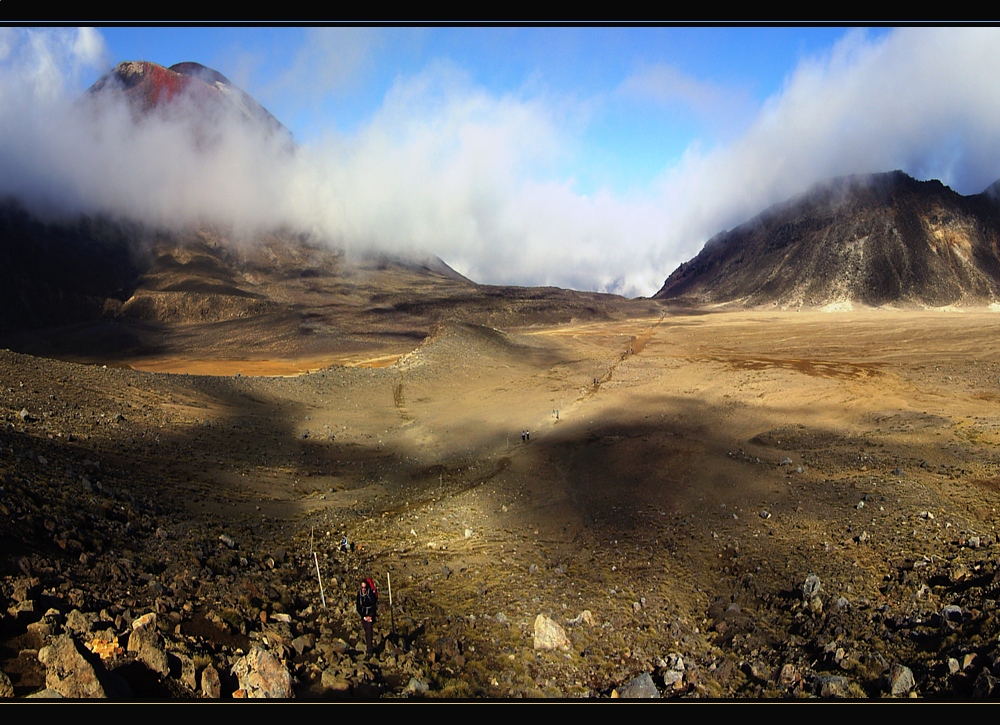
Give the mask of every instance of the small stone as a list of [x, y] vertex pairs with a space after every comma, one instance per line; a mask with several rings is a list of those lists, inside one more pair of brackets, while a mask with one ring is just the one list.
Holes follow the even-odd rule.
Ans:
[[97, 617], [94, 613], [86, 614], [82, 613], [79, 609], [72, 609], [66, 617], [65, 628], [68, 631], [83, 634], [89, 633], [93, 628], [94, 623], [97, 621]]
[[404, 693], [409, 694], [421, 694], [429, 691], [429, 685], [423, 680], [414, 676], [409, 681], [404, 689]]
[[622, 687], [618, 692], [619, 697], [625, 699], [659, 699], [661, 696], [655, 685], [650, 674], [646, 672], [634, 678]]
[[780, 684], [787, 687], [800, 683], [802, 678], [800, 673], [792, 663], [785, 663], [781, 668], [778, 679]]
[[324, 670], [321, 676], [321, 685], [323, 689], [332, 692], [347, 693], [350, 688], [350, 682], [340, 671], [332, 667]]
[[664, 687], [670, 689], [678, 689], [678, 685], [683, 685], [684, 673], [680, 671], [672, 670], [665, 670], [662, 675]]
[[312, 633], [307, 633], [294, 638], [291, 643], [297, 654], [301, 655], [305, 652], [312, 649], [315, 643], [315, 637]]
[[941, 616], [946, 622], [961, 623], [964, 617], [962, 608], [956, 605], [946, 605], [942, 610]]
[[815, 691], [820, 697], [831, 698], [840, 698], [849, 697], [849, 687], [850, 681], [845, 677], [837, 675], [819, 675], [815, 678], [814, 685]]
[[821, 582], [818, 576], [813, 573], [810, 573], [805, 580], [801, 588], [803, 599], [807, 601], [811, 599], [817, 595], [821, 589]]
[[990, 698], [997, 689], [997, 679], [985, 668], [980, 671], [973, 684], [973, 696], [978, 699]]
[[970, 573], [967, 567], [959, 561], [951, 567], [949, 571], [949, 578], [952, 583], [958, 583], [963, 581], [969, 577]]

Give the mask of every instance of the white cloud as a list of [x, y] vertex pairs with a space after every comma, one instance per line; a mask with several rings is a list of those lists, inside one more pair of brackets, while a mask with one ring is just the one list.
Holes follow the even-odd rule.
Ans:
[[620, 85], [618, 90], [622, 95], [642, 100], [650, 100], [667, 109], [680, 105], [687, 107], [703, 115], [723, 113], [732, 102], [733, 91], [724, 89], [712, 83], [697, 79], [682, 72], [674, 66], [660, 63], [644, 67], [628, 77]]
[[261, 88], [262, 99], [293, 98], [295, 104], [316, 104], [322, 99], [332, 95], [337, 96], [363, 82], [373, 54], [379, 51], [385, 41], [384, 33], [375, 28], [353, 27], [306, 28], [303, 43], [296, 49], [290, 65], [271, 82]]

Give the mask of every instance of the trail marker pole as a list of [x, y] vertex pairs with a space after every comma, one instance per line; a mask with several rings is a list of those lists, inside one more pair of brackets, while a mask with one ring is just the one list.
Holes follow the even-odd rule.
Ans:
[[395, 634], [394, 618], [393, 607], [391, 583], [391, 578], [388, 572], [386, 573], [388, 589], [389, 597], [390, 614], [391, 632]]
[[326, 609], [325, 597], [321, 578], [317, 555], [315, 551], [313, 553], [314, 559], [320, 590], [322, 606]]
[[315, 527], [313, 525], [310, 532], [310, 549], [314, 556], [314, 560], [321, 597], [321, 602], [324, 609], [326, 609], [325, 596], [323, 588], [319, 564], [318, 563], [318, 557], [314, 547], [314, 531]]

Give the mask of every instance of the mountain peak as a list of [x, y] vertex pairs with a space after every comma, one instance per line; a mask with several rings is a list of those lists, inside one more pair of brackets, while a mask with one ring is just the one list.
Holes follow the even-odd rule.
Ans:
[[815, 186], [801, 196], [776, 204], [746, 223], [712, 238], [697, 256], [674, 271], [657, 294], [656, 298], [781, 307], [818, 306], [847, 302], [873, 306], [892, 304], [938, 306], [956, 304], [989, 304], [1000, 298], [1000, 255], [993, 240], [1000, 236], [1000, 208], [990, 195], [996, 184], [981, 195], [964, 197], [937, 180], [919, 181], [899, 170], [887, 173], [841, 177]]
[[228, 112], [259, 128], [268, 135], [276, 134], [292, 142], [291, 132], [259, 103], [218, 71], [196, 62], [189, 61], [178, 63], [168, 68], [153, 62], [141, 60], [137, 61], [123, 61], [93, 84], [85, 94], [85, 98], [96, 100], [108, 97], [125, 99], [136, 119], [174, 108], [174, 104], [182, 98], [191, 100], [202, 117], [218, 116], [219, 112]]

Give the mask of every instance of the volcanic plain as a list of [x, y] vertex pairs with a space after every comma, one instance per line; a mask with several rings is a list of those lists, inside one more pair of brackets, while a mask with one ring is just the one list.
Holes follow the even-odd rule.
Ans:
[[[995, 521], [1000, 500], [1000, 315], [988, 309], [728, 310], [620, 300], [587, 317], [520, 314], [497, 326], [441, 316], [422, 341], [371, 334], [359, 349], [239, 355], [179, 344], [154, 357], [114, 350], [72, 362], [8, 351], [0, 353], [0, 515], [3, 525], [1, 666], [16, 697], [49, 691], [58, 680], [37, 655], [58, 636], [70, 633], [111, 696], [184, 697], [247, 695], [234, 664], [256, 647], [269, 650], [289, 672], [295, 696], [307, 699], [613, 697], [652, 686], [661, 697], [974, 697], [995, 693], [1000, 579]], [[171, 671], [155, 672], [126, 646], [133, 621], [151, 612]], [[375, 653], [367, 659], [353, 599], [361, 577], [373, 576], [381, 594]], [[535, 632], [540, 615], [561, 626], [569, 642], [546, 649]]]

